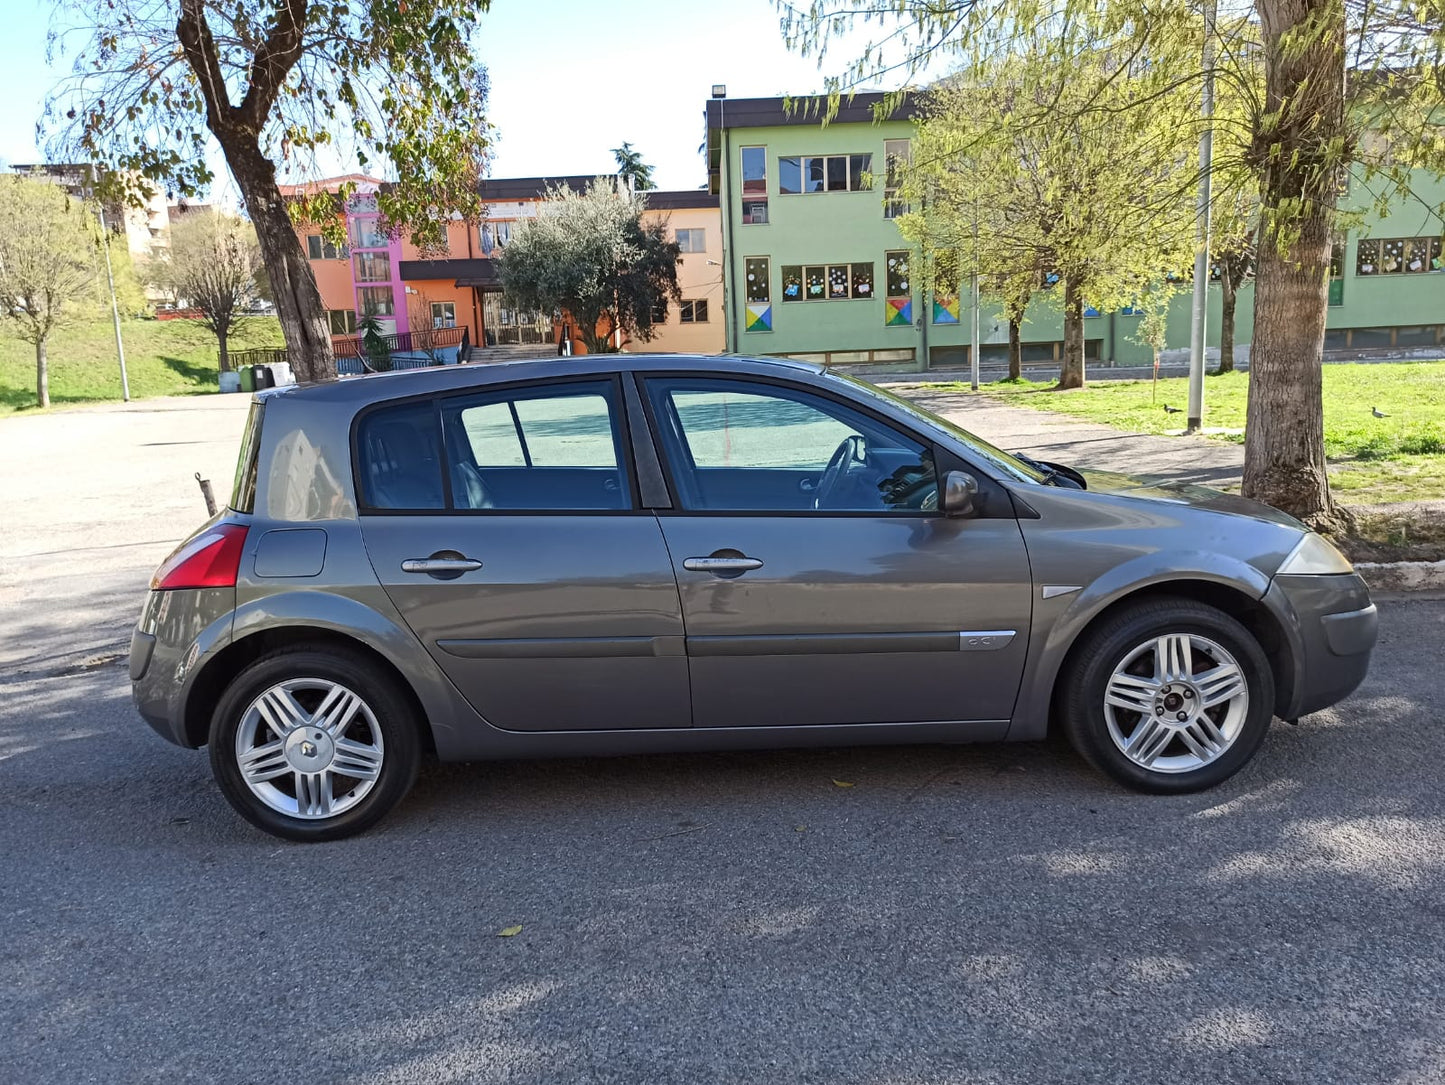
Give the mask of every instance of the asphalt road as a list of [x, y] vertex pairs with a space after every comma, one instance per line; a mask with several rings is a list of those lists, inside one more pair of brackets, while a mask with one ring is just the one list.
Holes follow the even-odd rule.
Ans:
[[1138, 796], [1114, 788], [1059, 745], [846, 750], [427, 767], [413, 795], [374, 832], [349, 842], [297, 847], [260, 835], [232, 814], [210, 781], [205, 754], [169, 747], [132, 714], [123, 664], [116, 657], [153, 562], [200, 517], [192, 470], [225, 478], [241, 419], [234, 406], [205, 400], [184, 407], [75, 412], [0, 422], [0, 1023], [0, 1082], [310, 1082], [927, 1083], [1180, 1082], [1437, 1083], [1445, 1079], [1445, 811], [1439, 754], [1445, 600], [1384, 600], [1380, 652], [1367, 684], [1344, 706], [1274, 729], [1256, 763], [1218, 791], [1175, 800]]

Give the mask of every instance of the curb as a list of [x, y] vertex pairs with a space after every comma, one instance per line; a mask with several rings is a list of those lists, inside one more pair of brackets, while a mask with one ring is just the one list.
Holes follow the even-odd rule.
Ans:
[[1356, 563], [1354, 568], [1372, 591], [1430, 591], [1445, 590], [1445, 560], [1429, 562]]

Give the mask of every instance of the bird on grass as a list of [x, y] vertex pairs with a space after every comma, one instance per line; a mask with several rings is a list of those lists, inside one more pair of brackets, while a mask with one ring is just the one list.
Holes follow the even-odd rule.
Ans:
[[1378, 419], [1381, 419], [1389, 417], [1388, 413], [1380, 411], [1377, 407], [1372, 406], [1372, 416]]
[[1173, 407], [1167, 404], [1164, 404], [1163, 408], [1166, 413], [1170, 414], [1179, 413], [1183, 413], [1182, 409]]

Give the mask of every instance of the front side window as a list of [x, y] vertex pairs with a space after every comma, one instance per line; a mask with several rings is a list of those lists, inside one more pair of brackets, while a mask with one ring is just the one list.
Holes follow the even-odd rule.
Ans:
[[926, 514], [937, 510], [937, 478], [931, 449], [907, 434], [847, 406], [802, 390], [742, 381], [697, 378], [653, 378], [647, 384], [680, 500], [687, 510], [747, 512], [799, 511]]

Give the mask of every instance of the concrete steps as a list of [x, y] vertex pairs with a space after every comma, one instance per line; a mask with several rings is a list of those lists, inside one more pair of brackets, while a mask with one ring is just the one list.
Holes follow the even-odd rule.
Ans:
[[530, 359], [550, 358], [558, 356], [555, 344], [506, 344], [493, 346], [471, 346], [466, 360], [471, 364], [485, 364]]

